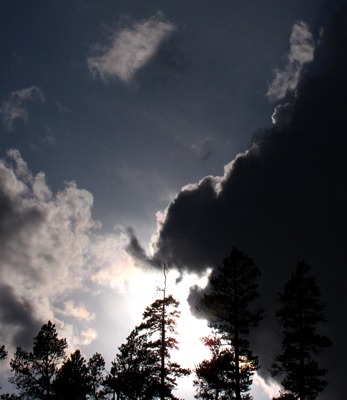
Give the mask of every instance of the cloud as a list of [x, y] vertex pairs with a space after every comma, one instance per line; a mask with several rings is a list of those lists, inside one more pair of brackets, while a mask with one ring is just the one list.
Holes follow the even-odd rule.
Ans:
[[315, 47], [312, 34], [307, 24], [301, 21], [299, 21], [293, 26], [290, 38], [290, 51], [288, 57], [288, 63], [284, 69], [275, 69], [274, 73], [275, 77], [269, 86], [267, 93], [267, 97], [271, 100], [278, 100], [284, 98], [288, 92], [293, 92], [296, 88], [300, 78], [303, 66], [313, 60]]
[[0, 113], [3, 125], [9, 130], [12, 130], [15, 119], [21, 119], [26, 122], [28, 117], [28, 113], [25, 107], [26, 103], [33, 101], [39, 101], [43, 102], [45, 99], [40, 89], [35, 86], [30, 86], [32, 87], [22, 89], [11, 93], [7, 99], [7, 100], [2, 101], [0, 108]]
[[282, 105], [281, 104], [276, 106], [274, 110], [274, 112], [271, 117], [272, 121], [273, 124], [278, 126], [280, 127], [284, 127], [288, 126], [291, 121], [292, 117], [292, 104], [288, 103], [286, 103]]
[[27, 331], [37, 331], [40, 327], [40, 322], [33, 314], [33, 307], [31, 303], [25, 299], [17, 297], [12, 287], [6, 284], [0, 284], [0, 316], [2, 323], [2, 340], [8, 336], [12, 336], [14, 343], [20, 343], [28, 349], [31, 344], [31, 338], [27, 336]]
[[81, 337], [82, 339], [78, 345], [82, 345], [87, 346], [93, 342], [96, 338], [97, 337], [97, 333], [95, 329], [90, 328], [81, 332]]
[[95, 319], [95, 314], [88, 311], [86, 307], [82, 304], [78, 305], [75, 305], [74, 301], [71, 300], [64, 303], [64, 309], [60, 311], [62, 314], [74, 317], [81, 320], [90, 321]]
[[90, 70], [94, 75], [98, 74], [103, 80], [107, 80], [111, 78], [116, 78], [126, 83], [130, 82], [133, 78], [138, 70], [148, 63], [158, 50], [161, 43], [176, 29], [174, 24], [160, 18], [152, 17], [152, 18], [135, 23], [130, 26], [124, 28], [114, 35], [109, 46], [103, 48], [99, 55], [89, 57], [87, 61]]
[[262, 389], [262, 391], [268, 395], [270, 399], [272, 399], [279, 396], [281, 387], [274, 381], [270, 380], [270, 384], [259, 375], [260, 374], [255, 373], [253, 381], [254, 384]]
[[[50, 319], [57, 321], [60, 329], [68, 334], [72, 343], [88, 344], [95, 336], [93, 332], [94, 313], [89, 307], [94, 305], [89, 301], [88, 305], [83, 302], [75, 302], [76, 296], [103, 286], [118, 288], [123, 288], [135, 269], [135, 263], [124, 250], [129, 238], [119, 232], [113, 234], [103, 235], [100, 229], [102, 224], [92, 218], [93, 197], [91, 193], [77, 187], [75, 182], [68, 182], [62, 190], [54, 194], [47, 185], [44, 173], [32, 174], [18, 150], [9, 150], [5, 159], [0, 159], [0, 278], [1, 282], [0, 305], [1, 340], [8, 346], [26, 345], [36, 335], [41, 324]], [[71, 317], [75, 318], [71, 326]]]
[[207, 161], [212, 155], [214, 151], [215, 145], [215, 139], [210, 137], [205, 138], [205, 139], [198, 143], [191, 145], [191, 150], [204, 161]]
[[[309, 66], [306, 74], [296, 78], [295, 84], [297, 95], [292, 105], [279, 106], [274, 115], [275, 125], [257, 134], [251, 147], [245, 152], [240, 154], [226, 166], [223, 176], [207, 176], [197, 183], [187, 185], [179, 192], [164, 212], [159, 213], [158, 232], [154, 238], [155, 260], [167, 260], [185, 270], [202, 274], [210, 267], [218, 267], [233, 245], [248, 253], [258, 264], [262, 272], [260, 289], [261, 295], [260, 301], [267, 311], [268, 316], [252, 339], [262, 365], [261, 375], [265, 377], [278, 343], [274, 318], [276, 305], [274, 299], [299, 259], [304, 259], [312, 265], [327, 305], [326, 315], [329, 322], [325, 329], [334, 342], [334, 348], [324, 353], [322, 364], [329, 370], [328, 379], [330, 385], [321, 398], [344, 399], [343, 373], [340, 367], [347, 356], [344, 333], [347, 329], [346, 321], [342, 317], [347, 308], [347, 300], [345, 295], [346, 269], [345, 254], [347, 218], [347, 171], [346, 164], [347, 142], [346, 128], [347, 124], [347, 77], [345, 70], [347, 63], [347, 37], [345, 27], [347, 5], [327, 26], [320, 45], [316, 50], [316, 61]], [[305, 51], [298, 45], [292, 49], [290, 59], [297, 60], [299, 65], [309, 60], [310, 41]], [[304, 24], [298, 24], [292, 36], [300, 43], [306, 29]], [[202, 292], [197, 288], [193, 288], [189, 297], [193, 307]]]

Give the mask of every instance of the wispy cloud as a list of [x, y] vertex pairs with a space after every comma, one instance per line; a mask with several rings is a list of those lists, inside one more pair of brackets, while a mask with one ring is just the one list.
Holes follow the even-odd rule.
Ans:
[[201, 161], [206, 161], [212, 156], [216, 142], [214, 138], [210, 137], [208, 137], [197, 143], [195, 143], [190, 146], [191, 150], [199, 157], [203, 160]]
[[81, 320], [89, 321], [94, 320], [95, 316], [95, 314], [87, 310], [87, 308], [82, 304], [77, 305], [71, 300], [66, 302], [65, 301], [64, 308], [61, 312], [65, 315], [71, 316]]
[[279, 100], [285, 97], [287, 93], [296, 89], [304, 64], [312, 61], [314, 57], [315, 44], [311, 33], [307, 24], [301, 21], [299, 21], [293, 26], [290, 38], [290, 51], [288, 57], [288, 63], [284, 69], [279, 69], [277, 68], [273, 71], [275, 76], [268, 89], [267, 96], [270, 100]]
[[111, 78], [117, 78], [126, 83], [132, 80], [137, 71], [147, 63], [154, 56], [163, 40], [176, 29], [175, 25], [169, 22], [155, 17], [135, 23], [121, 30], [114, 35], [109, 46], [103, 48], [101, 54], [88, 58], [87, 62], [90, 70], [93, 74], [98, 74], [104, 80]]
[[26, 122], [28, 117], [28, 113], [25, 106], [28, 102], [36, 100], [43, 102], [45, 100], [44, 96], [39, 88], [35, 86], [31, 86], [31, 87], [12, 92], [7, 99], [2, 102], [0, 108], [0, 113], [2, 120], [3, 125], [8, 129], [11, 130], [13, 129], [13, 124], [16, 119], [21, 119]]

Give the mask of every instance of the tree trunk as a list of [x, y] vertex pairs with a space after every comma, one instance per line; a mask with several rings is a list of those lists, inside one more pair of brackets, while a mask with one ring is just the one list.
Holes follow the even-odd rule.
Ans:
[[241, 400], [240, 381], [240, 369], [239, 354], [238, 335], [238, 328], [236, 328], [235, 331], [235, 396], [236, 400]]
[[162, 317], [161, 326], [161, 359], [161, 400], [165, 400], [165, 310], [166, 288], [166, 266], [164, 263], [163, 265], [164, 280], [163, 297]]

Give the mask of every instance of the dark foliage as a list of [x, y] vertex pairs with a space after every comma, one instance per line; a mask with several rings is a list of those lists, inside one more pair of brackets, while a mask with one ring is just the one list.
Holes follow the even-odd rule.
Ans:
[[112, 363], [112, 367], [109, 375], [106, 380], [107, 385], [113, 392], [117, 394], [117, 398], [128, 399], [146, 399], [154, 384], [152, 374], [152, 367], [156, 360], [155, 356], [149, 349], [145, 336], [141, 334], [136, 327], [127, 338], [127, 341], [119, 347], [119, 351], [115, 359]]
[[7, 355], [8, 355], [8, 352], [6, 350], [4, 345], [3, 345], [1, 346], [0, 347], [0, 360], [6, 359]]
[[88, 367], [89, 389], [89, 398], [93, 400], [102, 400], [107, 398], [104, 385], [105, 373], [105, 361], [100, 353], [96, 353], [88, 360]]
[[209, 349], [211, 353], [211, 358], [208, 360], [203, 360], [195, 369], [195, 373], [196, 377], [193, 383], [196, 389], [196, 393], [195, 398], [199, 399], [214, 400], [225, 400], [233, 398], [235, 393], [234, 388], [235, 375], [234, 360], [234, 355], [229, 346], [223, 343], [222, 339], [216, 335], [210, 337], [206, 337], [202, 339], [204, 343]]
[[244, 253], [234, 248], [229, 256], [223, 260], [223, 265], [219, 270], [219, 274], [210, 278], [210, 293], [204, 295], [200, 302], [199, 309], [204, 312], [208, 319], [211, 327], [215, 328], [230, 347], [233, 354], [233, 359], [232, 364], [235, 372], [233, 381], [235, 396], [237, 400], [250, 398], [247, 392], [249, 392], [253, 374], [259, 367], [257, 357], [253, 355], [249, 347], [249, 343], [248, 336], [251, 328], [255, 327], [262, 318], [262, 310], [258, 309], [254, 311], [250, 311], [250, 303], [257, 298], [258, 278], [260, 274], [259, 270], [253, 260]]
[[153, 383], [151, 395], [155, 398], [157, 397], [161, 399], [174, 398], [172, 391], [177, 386], [176, 379], [190, 374], [189, 370], [181, 367], [178, 363], [171, 361], [171, 350], [178, 349], [178, 342], [176, 338], [176, 329], [177, 321], [180, 315], [178, 310], [179, 302], [170, 295], [157, 300], [147, 307], [143, 314], [143, 322], [139, 327], [139, 329], [145, 337], [149, 347], [156, 360], [153, 366]]
[[21, 397], [25, 399], [42, 400], [50, 400], [54, 398], [53, 383], [56, 377], [59, 365], [65, 360], [65, 350], [67, 347], [66, 339], [58, 339], [58, 335], [54, 324], [50, 322], [42, 326], [40, 331], [34, 339], [33, 351], [29, 352], [19, 347], [16, 351], [13, 358], [10, 363], [11, 368], [13, 375], [9, 380], [18, 390]]
[[282, 327], [282, 352], [276, 357], [271, 370], [273, 376], [284, 375], [282, 383], [284, 389], [279, 398], [293, 398], [303, 400], [314, 400], [327, 384], [324, 377], [327, 371], [319, 366], [316, 357], [324, 347], [330, 346], [331, 342], [329, 338], [317, 332], [317, 325], [325, 321], [323, 311], [324, 305], [320, 300], [320, 292], [314, 278], [306, 275], [310, 272], [311, 267], [304, 262], [299, 262], [296, 269], [278, 297], [278, 301], [280, 305], [277, 315]]
[[76, 350], [64, 363], [59, 370], [53, 386], [54, 386], [55, 398], [57, 400], [85, 400], [90, 390], [88, 369], [85, 358], [81, 354], [80, 350]]
[[[191, 372], [181, 367], [178, 363], [172, 362], [170, 351], [178, 348], [178, 343], [175, 337], [176, 322], [179, 315], [177, 308], [180, 303], [171, 296], [154, 301], [143, 313], [143, 322], [131, 332], [127, 339], [126, 343], [119, 347], [119, 351], [112, 365], [111, 373], [106, 379], [107, 384], [119, 398], [126, 399], [175, 399], [172, 391], [176, 384], [176, 379]], [[163, 359], [164, 355], [164, 364], [162, 364]]]

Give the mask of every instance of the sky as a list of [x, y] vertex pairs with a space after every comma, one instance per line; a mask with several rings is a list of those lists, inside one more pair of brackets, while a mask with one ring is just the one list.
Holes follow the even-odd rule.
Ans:
[[[0, 0], [0, 279], [0, 339], [12, 353], [15, 346], [29, 347], [42, 324], [52, 319], [61, 336], [68, 338], [70, 351], [78, 347], [88, 357], [98, 350], [109, 363], [134, 326], [140, 322], [143, 309], [153, 301], [162, 282], [161, 263], [172, 264], [168, 288], [181, 302], [182, 317], [179, 328], [182, 351], [177, 356], [182, 364], [192, 367], [206, 356], [198, 338], [207, 332], [206, 321], [195, 318], [195, 305], [203, 291], [209, 274], [235, 246], [253, 258], [262, 271], [259, 301], [268, 314], [251, 340], [262, 366], [252, 392], [258, 400], [270, 398], [276, 387], [267, 373], [278, 342], [274, 299], [300, 259], [312, 264], [326, 307], [327, 324], [323, 328], [335, 344], [321, 356], [328, 373], [329, 385], [319, 399], [342, 399], [344, 376], [346, 317], [346, 269], [345, 252], [347, 217], [346, 118], [347, 67], [347, 4], [341, 0], [198, 0], [185, 1], [34, 0]], [[190, 381], [180, 383], [178, 393], [187, 400], [194, 399]], [[6, 385], [7, 363], [1, 363], [1, 385]]]

